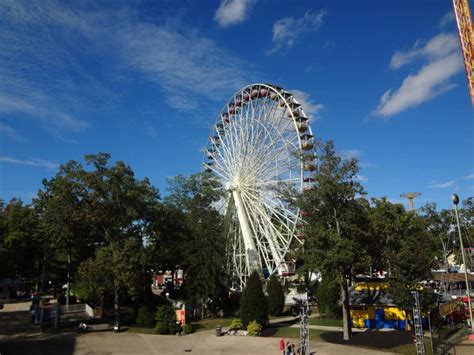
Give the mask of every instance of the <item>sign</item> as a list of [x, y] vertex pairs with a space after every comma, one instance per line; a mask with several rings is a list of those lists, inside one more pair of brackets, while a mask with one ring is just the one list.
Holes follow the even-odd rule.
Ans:
[[181, 325], [185, 325], [186, 324], [185, 319], [185, 310], [176, 310], [176, 313], [177, 321], [181, 322]]

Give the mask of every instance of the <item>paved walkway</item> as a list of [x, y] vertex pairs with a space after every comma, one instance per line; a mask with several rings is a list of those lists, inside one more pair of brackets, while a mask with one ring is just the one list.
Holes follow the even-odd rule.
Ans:
[[[119, 354], [123, 355], [134, 354], [172, 354], [191, 353], [207, 355], [230, 354], [255, 354], [262, 355], [279, 354], [279, 339], [272, 337], [245, 337], [229, 336], [215, 337], [215, 330], [203, 331], [181, 337], [175, 336], [162, 336], [150, 334], [138, 334], [126, 332], [118, 334], [111, 332], [93, 332], [79, 335], [74, 331], [55, 334], [49, 333], [41, 333], [40, 329], [32, 324], [28, 314], [29, 302], [4, 305], [6, 309], [0, 310], [0, 351], [2, 355], [15, 354], [53, 354], [70, 355]], [[391, 354], [385, 350], [377, 350], [364, 348], [362, 344], [347, 345], [338, 343], [342, 327], [311, 326], [312, 329], [327, 330], [327, 339], [310, 342], [311, 350], [318, 355], [332, 355], [348, 353], [352, 355], [363, 354]], [[273, 320], [272, 323], [281, 323], [285, 322], [290, 326], [298, 327], [298, 323], [293, 325], [294, 317]], [[367, 333], [357, 339], [372, 336], [374, 341], [386, 341], [381, 334], [371, 334]], [[470, 354], [470, 347], [464, 344], [456, 349], [458, 354]], [[386, 332], [386, 336], [397, 335]], [[297, 343], [298, 339], [292, 339], [291, 342]]]
[[[279, 354], [279, 338], [224, 336], [217, 338], [213, 330], [200, 332], [181, 337], [175, 336], [163, 336], [128, 333], [117, 334], [111, 333], [91, 333], [77, 336], [74, 351], [74, 355], [97, 354], [161, 354], [165, 355], [172, 354], [191, 353], [207, 355], [226, 354], [247, 354], [270, 355]], [[319, 342], [311, 342], [311, 350], [318, 355], [334, 355], [348, 352], [352, 355], [375, 354], [390, 354], [390, 353], [349, 346]]]

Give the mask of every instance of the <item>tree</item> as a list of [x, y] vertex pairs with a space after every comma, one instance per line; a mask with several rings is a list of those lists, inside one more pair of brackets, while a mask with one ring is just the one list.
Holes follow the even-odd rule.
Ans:
[[268, 310], [269, 314], [273, 316], [277, 316], [281, 314], [283, 310], [285, 303], [285, 296], [283, 287], [275, 275], [271, 275], [267, 283], [266, 289], [268, 297]]
[[38, 217], [31, 205], [24, 205], [22, 201], [17, 199], [13, 199], [5, 206], [0, 200], [0, 256], [1, 262], [0, 273], [0, 277], [20, 278], [23, 277], [39, 277], [43, 263], [45, 246], [43, 242]]
[[356, 267], [363, 267], [369, 262], [365, 249], [365, 241], [368, 225], [366, 200], [356, 198], [365, 193], [358, 179], [359, 166], [356, 158], [342, 159], [336, 152], [332, 140], [325, 143], [320, 143], [317, 148], [320, 152], [318, 169], [315, 175], [314, 189], [303, 192], [298, 201], [301, 210], [309, 214], [304, 225], [305, 239], [305, 248], [302, 257], [305, 270], [318, 270], [324, 274], [335, 274], [341, 290], [341, 297], [344, 332], [344, 339], [348, 341], [351, 337], [349, 296], [348, 286], [349, 280], [356, 271]]
[[[174, 208], [180, 210], [174, 212], [180, 219], [172, 223], [176, 226], [176, 230], [171, 231], [172, 235], [178, 234], [182, 241], [181, 246], [182, 264], [184, 271], [184, 282], [183, 286], [186, 299], [194, 305], [201, 304], [201, 316], [203, 315], [205, 306], [215, 309], [217, 304], [221, 307], [224, 281], [223, 267], [225, 263], [225, 251], [226, 243], [222, 231], [222, 217], [214, 206], [221, 197], [220, 185], [206, 174], [195, 174], [187, 178], [180, 175], [168, 181], [170, 194], [165, 200], [165, 204], [170, 211]], [[183, 220], [184, 225], [180, 224]]]
[[123, 290], [132, 295], [137, 295], [137, 282], [146, 279], [146, 267], [143, 261], [142, 245], [149, 231], [156, 213], [159, 195], [157, 190], [150, 183], [148, 179], [137, 180], [131, 168], [119, 160], [112, 166], [107, 165], [111, 155], [103, 153], [95, 155], [87, 155], [85, 158], [87, 165], [92, 165], [94, 170], [85, 174], [84, 182], [88, 190], [87, 202], [86, 219], [93, 229], [94, 234], [103, 235], [110, 257], [110, 272], [113, 282], [115, 318], [115, 331], [120, 331], [120, 295]]
[[267, 300], [264, 294], [262, 286], [262, 281], [257, 271], [253, 271], [247, 280], [247, 284], [242, 293], [240, 304], [240, 310], [239, 314], [243, 325], [245, 328], [252, 321], [257, 321], [258, 324], [265, 326], [268, 321], [268, 307]]
[[103, 240], [102, 236], [93, 235], [90, 226], [86, 220], [86, 214], [88, 191], [84, 181], [86, 173], [81, 164], [71, 160], [68, 163], [61, 165], [56, 175], [49, 180], [43, 179], [43, 189], [38, 192], [38, 197], [32, 201], [39, 215], [42, 229], [47, 237], [47, 244], [52, 248], [48, 258], [58, 258], [66, 264], [66, 279], [67, 285], [66, 302], [69, 303], [69, 290], [70, 281], [74, 279], [77, 267], [84, 260], [94, 254], [95, 246]]
[[94, 255], [96, 248], [101, 250], [94, 258], [82, 266], [82, 285], [87, 290], [102, 293], [95, 276], [88, 273], [106, 272], [112, 281], [103, 284], [113, 289], [116, 324], [115, 329], [120, 331], [120, 294], [125, 293], [137, 296], [145, 290], [147, 268], [143, 259], [143, 244], [150, 231], [151, 222], [157, 215], [159, 199], [158, 192], [147, 179], [137, 180], [132, 169], [119, 160], [113, 165], [109, 165], [110, 155], [105, 153], [84, 156], [87, 166], [93, 169], [87, 170], [73, 160], [61, 166], [59, 172], [53, 179], [44, 181], [45, 191], [40, 191], [36, 203], [45, 226], [59, 249], [64, 249], [68, 256], [68, 282], [71, 260], [77, 260], [77, 264]]

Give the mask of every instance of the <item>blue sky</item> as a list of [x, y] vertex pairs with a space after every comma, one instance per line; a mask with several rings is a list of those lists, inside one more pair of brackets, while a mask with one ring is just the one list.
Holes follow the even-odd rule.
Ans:
[[0, 199], [18, 197], [29, 202], [41, 186], [41, 179], [53, 177], [59, 164], [71, 159], [83, 162], [84, 153], [110, 152], [114, 160], [123, 160], [133, 168], [139, 178], [148, 177], [164, 194], [167, 177], [199, 171], [210, 128], [227, 99], [242, 86], [255, 82], [275, 83], [293, 92], [311, 115], [312, 129], [318, 139], [334, 139], [341, 156], [358, 156], [362, 165], [361, 177], [370, 198], [385, 196], [395, 202], [401, 202], [400, 194], [409, 191], [422, 192], [415, 205], [432, 201], [444, 208], [451, 207], [450, 196], [455, 191], [463, 199], [474, 194], [474, 120], [450, 1], [439, 0], [383, 1], [281, 1], [277, 0], [175, 1], [37, 1], [1, 0], [0, 6]]

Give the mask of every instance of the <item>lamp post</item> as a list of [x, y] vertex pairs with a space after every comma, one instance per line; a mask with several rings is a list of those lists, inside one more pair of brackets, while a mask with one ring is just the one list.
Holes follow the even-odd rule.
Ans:
[[452, 199], [454, 206], [455, 213], [460, 244], [463, 264], [464, 266], [464, 273], [465, 277], [466, 287], [468, 302], [468, 307], [470, 320], [471, 332], [472, 333], [473, 322], [472, 307], [470, 293], [470, 286], [468, 278], [467, 269], [467, 265], [465, 261], [465, 256], [463, 244], [461, 231], [459, 218], [457, 206], [459, 203], [459, 198], [457, 194], [453, 194]]

